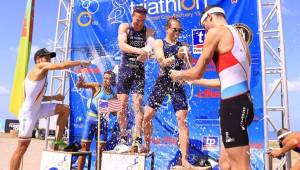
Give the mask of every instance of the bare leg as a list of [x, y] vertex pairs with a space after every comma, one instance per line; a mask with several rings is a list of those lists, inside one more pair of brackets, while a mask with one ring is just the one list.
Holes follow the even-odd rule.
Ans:
[[188, 168], [192, 168], [195, 167], [191, 165], [188, 161], [188, 155], [187, 157], [189, 142], [189, 131], [186, 123], [186, 119], [188, 111], [186, 110], [180, 110], [176, 112], [177, 122], [178, 120], [179, 138], [179, 145], [182, 156], [182, 166]]
[[21, 161], [29, 145], [31, 140], [29, 139], [20, 139], [19, 137], [18, 144], [18, 145], [16, 149], [11, 158], [10, 163], [10, 170], [19, 170]]
[[220, 169], [224, 170], [228, 170], [232, 169], [230, 167], [230, 163], [228, 155], [224, 147], [223, 143], [222, 141], [221, 148], [219, 163]]
[[242, 146], [229, 148], [225, 148], [227, 154], [230, 162], [230, 166], [232, 170], [251, 170], [250, 163], [250, 158], [249, 145], [245, 145], [247, 146]]
[[148, 106], [146, 106], [145, 108], [144, 121], [143, 119], [144, 130], [143, 128], [144, 137], [146, 144], [145, 148], [143, 152], [144, 152], [148, 153], [150, 150], [150, 145], [152, 133], [152, 120], [155, 114], [155, 110], [152, 108]]
[[[83, 170], [85, 162], [85, 156], [79, 156], [78, 159], [78, 170]], [[91, 142], [82, 142], [84, 141], [81, 142], [82, 148], [81, 150], [84, 151], [88, 151], [90, 150], [90, 146]]]
[[141, 137], [142, 124], [143, 118], [142, 101], [143, 95], [139, 94], [133, 94], [133, 106], [135, 114], [135, 134], [134, 138], [139, 137]]
[[123, 136], [127, 136], [126, 132], [127, 126], [127, 117], [126, 113], [127, 115], [128, 99], [128, 95], [126, 94], [118, 94], [117, 96], [121, 103], [121, 110], [122, 111], [118, 112], [117, 118], [118, 116], [118, 121], [120, 129], [120, 134], [121, 138]]
[[64, 130], [68, 121], [69, 113], [70, 111], [68, 106], [67, 105], [59, 104], [56, 106], [55, 113], [59, 115], [58, 116], [56, 130], [57, 134], [56, 132], [56, 139], [62, 139], [63, 133], [64, 135]]

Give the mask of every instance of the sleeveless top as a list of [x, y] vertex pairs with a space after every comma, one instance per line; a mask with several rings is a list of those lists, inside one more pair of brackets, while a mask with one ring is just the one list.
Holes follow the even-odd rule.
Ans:
[[110, 94], [108, 94], [106, 93], [103, 86], [101, 86], [101, 90], [97, 95], [92, 97], [87, 101], [88, 113], [89, 116], [96, 117], [98, 116], [98, 101], [101, 100], [107, 100], [111, 99], [115, 97], [115, 95], [113, 91], [112, 90]]
[[27, 76], [24, 81], [24, 87], [25, 99], [22, 105], [21, 112], [23, 111], [25, 112], [30, 111], [34, 111], [38, 109], [39, 109], [41, 102], [46, 91], [47, 81], [47, 77], [44, 77], [43, 79], [36, 81], [29, 80], [29, 79]]
[[[139, 31], [135, 31], [132, 26], [130, 26], [128, 35], [127, 36], [127, 44], [129, 44], [129, 45], [137, 48], [141, 48], [145, 47], [147, 38], [146, 36], [146, 32], [147, 30], [145, 25], [142, 29], [142, 30]], [[121, 66], [125, 66], [132, 67], [136, 68], [143, 67], [143, 63], [136, 60], [139, 55], [138, 54], [124, 53], [122, 55]]]
[[230, 30], [234, 40], [233, 46], [231, 50], [225, 53], [216, 55], [213, 58], [219, 77], [221, 84], [221, 99], [225, 99], [240, 95], [248, 91], [249, 91], [250, 71], [250, 64], [247, 58], [246, 51], [241, 40], [238, 31], [234, 27], [230, 25], [225, 26]]
[[163, 67], [160, 67], [160, 71], [159, 75], [161, 76], [168, 75], [170, 74], [170, 70], [181, 70], [184, 63], [182, 59], [178, 58], [177, 55], [178, 50], [182, 45], [182, 43], [180, 42], [175, 43], [177, 44], [171, 44], [166, 41], [167, 40], [162, 40], [163, 42], [163, 49], [165, 58], [169, 58], [173, 56], [175, 57], [175, 63], [172, 63], [174, 64], [161, 68]]

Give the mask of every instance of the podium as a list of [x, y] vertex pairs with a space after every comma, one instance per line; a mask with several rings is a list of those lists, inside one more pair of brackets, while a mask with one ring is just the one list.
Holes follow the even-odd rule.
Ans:
[[91, 166], [91, 152], [86, 152], [88, 151], [82, 152], [73, 152], [55, 151], [45, 150], [42, 152], [42, 156], [40, 170], [47, 170], [51, 169], [64, 170], [71, 170], [72, 168], [72, 158], [75, 156], [82, 156], [80, 155], [88, 156], [88, 170], [90, 170]]
[[117, 153], [114, 151], [104, 151], [102, 154], [102, 158], [101, 169], [104, 170], [154, 170], [154, 153], [152, 152], [147, 154], [145, 153]]
[[[169, 170], [193, 170], [193, 168], [190, 168], [188, 169], [178, 165], [171, 167], [171, 169]], [[210, 166], [206, 166], [208, 167], [196, 167], [195, 170], [212, 170], [212, 167]]]

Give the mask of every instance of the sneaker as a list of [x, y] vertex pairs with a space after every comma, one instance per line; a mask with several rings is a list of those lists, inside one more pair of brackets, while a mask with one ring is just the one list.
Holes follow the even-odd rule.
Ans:
[[50, 148], [51, 148], [55, 151], [59, 150], [63, 150], [67, 145], [68, 144], [64, 142], [66, 141], [60, 140], [54, 140], [50, 146]]
[[127, 152], [131, 149], [130, 148], [127, 144], [127, 140], [125, 138], [121, 138], [120, 142], [114, 149], [115, 152], [118, 153], [122, 153]]
[[77, 152], [82, 148], [80, 143], [76, 141], [77, 142], [75, 142], [70, 145], [66, 146], [63, 150], [66, 152]]
[[130, 151], [132, 153], [140, 153], [142, 149], [142, 138], [140, 137], [136, 137], [132, 143], [132, 145]]

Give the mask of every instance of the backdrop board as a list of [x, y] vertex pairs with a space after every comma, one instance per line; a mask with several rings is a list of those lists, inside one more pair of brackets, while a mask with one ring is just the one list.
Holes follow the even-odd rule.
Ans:
[[[204, 0], [75, 0], [72, 25], [71, 56], [71, 60], [86, 59], [91, 60], [93, 64], [89, 67], [84, 69], [80, 68], [76, 68], [72, 70], [70, 82], [70, 103], [71, 107], [70, 138], [71, 141], [80, 141], [86, 112], [86, 103], [87, 99], [92, 93], [88, 90], [78, 90], [75, 85], [79, 74], [83, 75], [87, 81], [97, 81], [101, 83], [104, 71], [114, 69], [120, 62], [121, 55], [119, 49], [117, 40], [118, 28], [121, 23], [126, 22], [131, 22], [131, 13], [135, 5], [143, 5], [148, 11], [148, 16], [145, 25], [155, 30], [156, 34], [156, 38], [161, 39], [165, 38], [165, 30], [164, 26], [168, 17], [175, 15], [180, 19], [184, 30], [179, 40], [189, 44], [193, 57], [192, 65], [194, 65], [201, 55], [205, 36], [205, 31], [199, 23], [201, 12], [204, 8]], [[258, 31], [258, 24], [257, 5], [256, 1], [244, 0], [207, 0], [208, 5], [218, 5], [224, 8], [228, 22], [235, 25], [239, 30], [250, 46], [252, 60], [251, 69], [251, 93], [254, 100], [255, 110], [255, 118], [249, 129], [250, 142], [251, 146], [251, 164], [253, 169], [262, 169], [264, 165], [263, 106], [262, 90], [261, 61]], [[201, 87], [193, 85], [185, 85], [185, 90], [189, 104], [188, 125], [190, 132], [189, 161], [194, 163], [201, 158], [208, 157], [213, 160], [218, 160], [219, 156], [220, 138], [219, 114], [220, 90]], [[170, 167], [178, 163], [180, 155], [177, 144], [178, 134], [177, 120], [169, 96], [167, 96], [156, 114], [153, 123], [153, 135], [151, 139], [151, 149], [155, 154], [155, 169], [170, 169]], [[144, 106], [158, 76], [159, 66], [155, 59], [149, 59], [145, 65], [145, 74], [146, 78], [145, 89], [145, 94], [143, 98]], [[116, 122], [116, 117], [111, 116], [109, 124], [109, 135], [108, 149], [112, 148], [116, 145], [118, 134], [118, 126]], [[205, 78], [216, 78], [217, 74], [214, 64], [210, 63], [204, 75]], [[132, 100], [130, 96], [129, 113], [129, 124], [128, 128], [130, 133], [132, 128], [134, 117], [132, 107]], [[95, 161], [95, 147], [92, 143], [93, 156]], [[218, 170], [218, 164], [213, 168]]]

